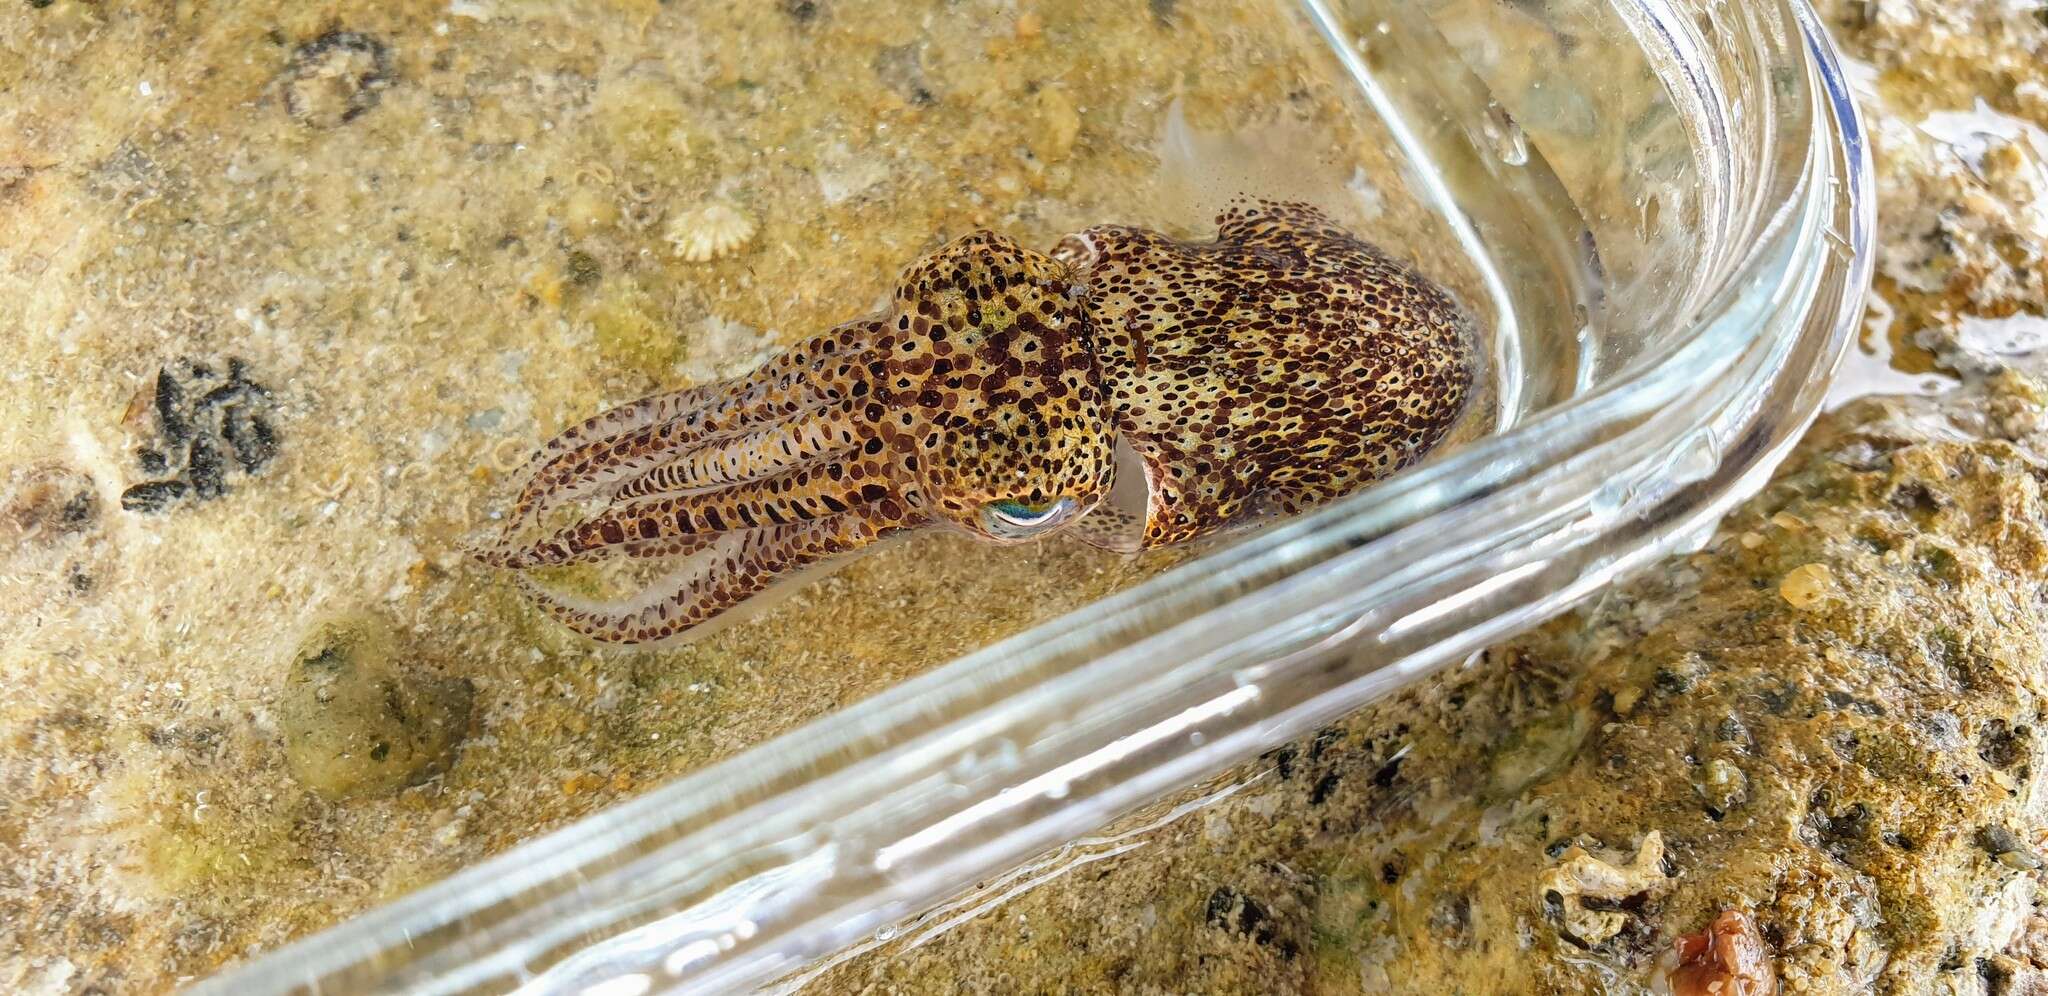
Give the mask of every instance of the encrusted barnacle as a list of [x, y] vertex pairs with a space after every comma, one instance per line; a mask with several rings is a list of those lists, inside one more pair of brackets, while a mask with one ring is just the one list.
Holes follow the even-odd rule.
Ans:
[[0, 535], [12, 540], [30, 542], [53, 540], [85, 531], [96, 521], [99, 510], [99, 498], [93, 481], [88, 475], [63, 464], [49, 463], [13, 469], [0, 480]]
[[[1351, 492], [1422, 458], [1460, 416], [1471, 383], [1470, 344], [1457, 308], [1439, 288], [1305, 205], [1246, 202], [1222, 214], [1215, 241], [1191, 244], [1127, 226], [1093, 227], [1042, 253], [987, 231], [958, 239], [906, 269], [887, 308], [796, 345], [749, 375], [638, 401], [597, 415], [552, 440], [530, 463], [502, 535], [476, 553], [484, 562], [522, 572], [515, 578], [571, 629], [610, 641], [653, 644], [690, 633], [785, 578], [911, 529], [938, 526], [994, 543], [1019, 543], [1063, 532], [1106, 549], [1130, 552], [1198, 538], [1269, 512], [1294, 512]], [[615, 601], [574, 598], [539, 587], [527, 571], [615, 556], [674, 561], [674, 570], [636, 597]], [[721, 241], [680, 242], [686, 258], [709, 257]], [[683, 215], [684, 232], [703, 234], [704, 217]], [[552, 519], [580, 508], [589, 515], [563, 525]]]
[[1660, 831], [1652, 830], [1645, 834], [1633, 859], [1624, 863], [1611, 856], [1606, 861], [1574, 843], [1559, 856], [1559, 863], [1539, 875], [1536, 891], [1538, 904], [1552, 912], [1567, 938], [1591, 948], [1615, 936], [1626, 926], [1630, 915], [1624, 905], [1660, 892], [1670, 880], [1663, 866], [1664, 846]]
[[229, 474], [236, 468], [243, 474], [256, 474], [278, 454], [278, 439], [270, 420], [270, 392], [249, 378], [243, 360], [230, 358], [224, 371], [204, 362], [180, 362], [160, 367], [150, 394], [158, 439], [135, 450], [141, 472], [158, 478], [130, 486], [120, 495], [123, 509], [138, 512], [159, 512], [189, 496], [203, 501], [226, 494]]
[[334, 29], [295, 49], [285, 70], [283, 88], [285, 106], [293, 118], [316, 128], [333, 128], [350, 121], [377, 105], [382, 91], [394, 81], [390, 52], [384, 44], [367, 34]]

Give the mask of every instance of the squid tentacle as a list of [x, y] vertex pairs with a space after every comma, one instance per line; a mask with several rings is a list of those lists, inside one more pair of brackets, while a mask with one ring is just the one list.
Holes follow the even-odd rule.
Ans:
[[778, 579], [840, 554], [849, 553], [881, 539], [886, 530], [857, 512], [808, 522], [725, 533], [676, 570], [634, 596], [620, 600], [585, 599], [554, 592], [521, 575], [514, 575], [521, 588], [566, 627], [586, 636], [609, 642], [636, 644], [657, 643], [679, 636], [772, 586]]
[[660, 447], [733, 431], [753, 420], [785, 416], [836, 401], [846, 390], [848, 358], [870, 347], [879, 330], [876, 321], [870, 319], [841, 324], [830, 332], [798, 344], [770, 359], [763, 367], [739, 379], [706, 384], [648, 398], [597, 414], [546, 443], [515, 478], [520, 481], [514, 507], [507, 517], [507, 533], [603, 486], [591, 482], [627, 454], [660, 452]]
[[799, 426], [834, 409], [828, 406], [766, 415], [761, 423], [740, 425], [717, 432], [702, 433], [689, 421], [677, 420], [639, 430], [582, 465], [559, 476], [551, 491], [514, 510], [494, 547], [500, 551], [518, 546], [510, 537], [558, 508], [593, 495], [616, 498], [616, 491], [678, 460], [678, 455], [728, 444], [758, 436], [776, 426]]
[[[744, 430], [744, 418], [780, 418], [832, 400], [816, 396], [814, 386], [801, 383], [739, 386], [727, 381], [703, 387], [720, 400], [688, 410], [665, 413], [643, 425], [562, 452], [527, 474], [507, 522], [513, 527], [529, 523], [568, 503], [602, 489], [606, 485], [669, 459], [669, 448]], [[678, 408], [693, 399], [677, 399]]]
[[503, 567], [518, 569], [558, 565], [582, 559], [593, 552], [629, 543], [784, 525], [828, 518], [864, 505], [863, 513], [900, 518], [905, 505], [889, 482], [887, 465], [879, 460], [867, 459], [845, 464], [808, 464], [774, 475], [736, 483], [619, 503], [588, 521], [559, 531], [547, 540], [522, 549], [487, 551], [487, 560]]
[[709, 439], [671, 455], [665, 462], [620, 484], [608, 493], [614, 501], [734, 484], [770, 475], [792, 467], [848, 453], [861, 444], [854, 402], [849, 402]]
[[[598, 546], [576, 552], [564, 558], [552, 561], [546, 566], [565, 566], [607, 559], [617, 556], [637, 560], [668, 560], [692, 555], [710, 546], [719, 539], [722, 533], [693, 533], [659, 537], [648, 540], [634, 539], [612, 546]], [[503, 566], [514, 561], [523, 551], [508, 551], [498, 560], [480, 554], [486, 562], [496, 566]]]

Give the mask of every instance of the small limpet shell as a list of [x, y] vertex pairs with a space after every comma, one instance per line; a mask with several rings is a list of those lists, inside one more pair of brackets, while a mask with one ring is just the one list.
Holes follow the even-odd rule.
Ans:
[[687, 262], [704, 262], [732, 255], [751, 241], [756, 231], [755, 222], [740, 210], [728, 204], [714, 202], [677, 214], [667, 226], [666, 237], [677, 257]]

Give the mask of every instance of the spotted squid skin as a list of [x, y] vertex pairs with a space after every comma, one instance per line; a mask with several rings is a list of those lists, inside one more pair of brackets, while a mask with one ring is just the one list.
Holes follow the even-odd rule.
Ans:
[[[1421, 457], [1455, 421], [1471, 388], [1471, 358], [1455, 305], [1431, 283], [1303, 205], [1245, 202], [1221, 215], [1216, 242], [1189, 244], [1139, 229], [1105, 225], [1070, 237], [1048, 255], [984, 231], [955, 241], [908, 268], [884, 313], [844, 324], [796, 346], [741, 378], [643, 399], [597, 415], [550, 441], [530, 464], [501, 537], [476, 552], [483, 562], [519, 571], [617, 556], [681, 560], [676, 570], [635, 597], [605, 602], [568, 598], [518, 574], [521, 585], [569, 628], [604, 641], [652, 645], [687, 635], [784, 578], [915, 528], [942, 526], [1001, 543], [1067, 530], [1083, 541], [1124, 551], [1186, 541], [1222, 528], [1260, 507], [1294, 511], [1349, 492]], [[1139, 458], [1147, 494], [1142, 512], [1107, 506], [1120, 441]], [[577, 501], [597, 505], [581, 522], [546, 530], [549, 517]]]
[[1285, 511], [1297, 511], [1349, 493], [1416, 461], [1443, 437], [1464, 409], [1473, 375], [1470, 343], [1455, 303], [1431, 281], [1340, 228], [1317, 209], [1301, 204], [1258, 202], [1235, 205], [1219, 217], [1217, 241], [1193, 245], [1137, 228], [1107, 226], [1070, 236], [1054, 253], [1076, 269], [1116, 432], [1136, 450], [1146, 466], [1150, 494], [1141, 547], [1185, 542], [1236, 521], [1261, 498]]

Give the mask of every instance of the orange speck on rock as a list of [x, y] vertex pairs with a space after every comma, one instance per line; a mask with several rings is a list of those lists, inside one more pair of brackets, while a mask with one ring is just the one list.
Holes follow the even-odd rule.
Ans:
[[1834, 587], [1834, 577], [1826, 564], [1810, 563], [1794, 569], [1787, 574], [1780, 585], [1780, 596], [1795, 608], [1805, 609], [1817, 603]]
[[1795, 532], [1803, 530], [1807, 525], [1804, 520], [1797, 516], [1788, 512], [1779, 512], [1771, 517], [1769, 521], [1773, 525], [1785, 530]]
[[1676, 943], [1677, 963], [1670, 973], [1670, 991], [1676, 996], [1775, 996], [1778, 990], [1774, 959], [1748, 913], [1725, 909], [1701, 932], [1682, 936]]

